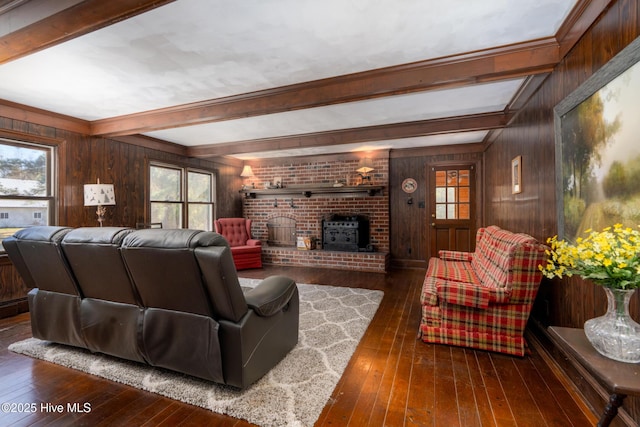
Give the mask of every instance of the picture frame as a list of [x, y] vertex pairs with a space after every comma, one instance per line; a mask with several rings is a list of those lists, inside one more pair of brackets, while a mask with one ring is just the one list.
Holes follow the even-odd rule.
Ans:
[[557, 234], [560, 239], [574, 240], [584, 236], [587, 229], [600, 230], [616, 223], [635, 228], [640, 222], [640, 192], [636, 183], [640, 178], [640, 148], [636, 146], [637, 136], [640, 132], [640, 122], [636, 119], [640, 113], [640, 108], [635, 101], [640, 93], [640, 37], [633, 41], [559, 103], [554, 109], [556, 192], [558, 227]]
[[522, 156], [518, 156], [513, 158], [511, 162], [512, 191], [512, 194], [518, 194], [522, 192]]

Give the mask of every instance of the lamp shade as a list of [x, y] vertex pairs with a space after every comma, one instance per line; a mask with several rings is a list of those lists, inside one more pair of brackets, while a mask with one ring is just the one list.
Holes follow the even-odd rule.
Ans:
[[113, 184], [84, 184], [84, 206], [116, 205], [115, 198], [114, 188]]
[[243, 169], [240, 175], [242, 177], [250, 177], [254, 176], [254, 174], [250, 165], [244, 165]]
[[358, 169], [356, 169], [357, 172], [365, 174], [374, 170], [372, 160], [369, 158], [364, 158], [360, 160]]

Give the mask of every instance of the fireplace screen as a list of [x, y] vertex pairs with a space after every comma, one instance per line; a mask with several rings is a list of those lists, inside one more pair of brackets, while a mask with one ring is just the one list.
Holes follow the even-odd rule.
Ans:
[[296, 246], [296, 221], [293, 219], [285, 217], [277, 217], [267, 221], [268, 238], [267, 242], [269, 246], [281, 246], [283, 247]]

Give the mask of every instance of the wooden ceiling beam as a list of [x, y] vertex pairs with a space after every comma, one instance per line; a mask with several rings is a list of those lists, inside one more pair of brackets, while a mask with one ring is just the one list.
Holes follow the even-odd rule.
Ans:
[[[5, 63], [64, 42], [145, 12], [175, 1], [176, 0], [84, 0], [68, 8], [0, 37], [0, 64]], [[20, 7], [15, 7], [6, 13], [21, 13]]]
[[523, 43], [369, 71], [244, 94], [94, 121], [92, 121], [92, 135], [114, 136], [148, 132], [158, 130], [255, 116], [402, 94], [436, 89], [456, 87], [472, 84], [550, 72], [559, 59], [558, 46], [554, 37]]
[[412, 122], [329, 131], [283, 137], [240, 141], [228, 143], [189, 147], [188, 152], [189, 157], [207, 158], [256, 152], [272, 151], [282, 149], [308, 148], [324, 146], [332, 146], [346, 144], [414, 137], [450, 133], [503, 128], [509, 120], [508, 115], [502, 112], [498, 112], [445, 118]]
[[560, 48], [560, 57], [563, 58], [573, 47], [584, 34], [614, 0], [578, 0], [558, 30], [555, 37], [558, 41]]
[[88, 135], [90, 132], [90, 122], [88, 121], [24, 105], [1, 99], [0, 100], [0, 117], [2, 117], [55, 128]]

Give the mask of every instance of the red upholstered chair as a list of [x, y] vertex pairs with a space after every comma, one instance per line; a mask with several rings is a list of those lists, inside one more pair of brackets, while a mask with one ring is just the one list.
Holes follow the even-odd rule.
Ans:
[[237, 270], [255, 268], [262, 268], [261, 253], [261, 241], [256, 239], [252, 239], [251, 232], [251, 220], [243, 218], [222, 218], [215, 221], [215, 231], [223, 236], [228, 242], [231, 248], [232, 257]]

